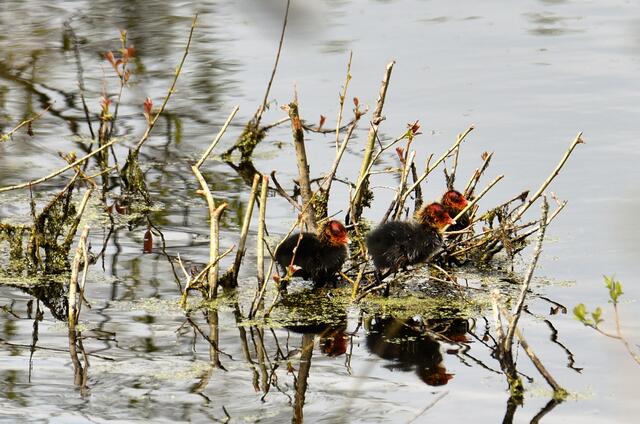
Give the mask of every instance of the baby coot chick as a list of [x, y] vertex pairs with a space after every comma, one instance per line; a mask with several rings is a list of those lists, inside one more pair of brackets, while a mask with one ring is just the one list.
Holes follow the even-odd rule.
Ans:
[[370, 255], [378, 272], [378, 277], [385, 278], [380, 274], [384, 271], [388, 273], [393, 272], [407, 265], [423, 262], [442, 245], [442, 239], [439, 232], [445, 226], [453, 223], [453, 221], [442, 205], [436, 202], [423, 207], [416, 214], [414, 222], [392, 221], [381, 225], [367, 235], [366, 244]]
[[[293, 234], [283, 241], [275, 253], [275, 260], [285, 272], [292, 262], [296, 269], [292, 275], [312, 280], [317, 288], [329, 282], [335, 283], [335, 274], [339, 272], [348, 255], [347, 246], [349, 241], [346, 228], [338, 220], [332, 220], [319, 227], [317, 234], [306, 232]], [[294, 249], [297, 247], [294, 258]]]
[[[442, 197], [441, 203], [451, 218], [454, 218], [467, 206], [468, 202], [464, 195], [455, 190], [449, 190]], [[456, 223], [447, 228], [450, 231], [457, 231], [462, 230], [468, 227], [470, 223], [469, 215], [465, 213], [456, 220]]]

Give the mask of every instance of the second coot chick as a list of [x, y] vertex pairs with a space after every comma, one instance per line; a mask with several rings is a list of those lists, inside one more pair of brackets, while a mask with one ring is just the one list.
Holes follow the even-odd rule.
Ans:
[[439, 232], [445, 226], [453, 223], [453, 221], [442, 205], [438, 203], [432, 203], [420, 209], [416, 214], [414, 222], [393, 221], [383, 224], [368, 234], [366, 244], [370, 255], [378, 272], [394, 272], [407, 265], [423, 262], [442, 245], [442, 239]]
[[[303, 232], [300, 240], [300, 233], [293, 234], [283, 241], [275, 253], [275, 260], [285, 272], [292, 262], [296, 269], [292, 275], [312, 280], [317, 288], [329, 282], [335, 282], [335, 274], [339, 272], [348, 255], [347, 246], [349, 241], [346, 228], [338, 221], [332, 220], [319, 227], [317, 234], [307, 232]], [[298, 245], [294, 257], [294, 250]]]
[[[443, 196], [441, 202], [442, 205], [450, 216], [454, 218], [467, 206], [468, 202], [464, 195], [455, 190], [448, 190]], [[462, 230], [468, 227], [470, 223], [470, 219], [467, 213], [466, 213], [456, 219], [456, 223], [447, 228], [450, 231], [457, 231]]]

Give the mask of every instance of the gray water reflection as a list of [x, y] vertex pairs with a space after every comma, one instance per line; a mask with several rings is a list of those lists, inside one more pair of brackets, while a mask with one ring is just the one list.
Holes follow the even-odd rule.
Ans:
[[[635, 4], [622, 1], [587, 3], [552, 0], [517, 3], [398, 0], [294, 2], [283, 54], [270, 98], [275, 100], [263, 119], [270, 123], [284, 116], [278, 105], [289, 101], [297, 87], [303, 116], [314, 123], [320, 115], [335, 118], [348, 50], [355, 52], [350, 94], [373, 106], [385, 63], [397, 59], [386, 109], [383, 137], [393, 137], [418, 118], [424, 126], [419, 155], [442, 151], [467, 124], [477, 124], [472, 142], [464, 147], [460, 173], [470, 175], [482, 151], [496, 151], [492, 171], [508, 175], [499, 190], [485, 200], [492, 205], [508, 195], [540, 184], [579, 129], [588, 143], [579, 149], [552, 188], [571, 204], [550, 230], [554, 243], [547, 244], [541, 275], [576, 284], [544, 287], [544, 294], [568, 306], [582, 301], [606, 306], [600, 275], [615, 273], [625, 284], [625, 298], [636, 301], [640, 229], [630, 224], [638, 207], [637, 127], [640, 56], [639, 13]], [[237, 308], [227, 305], [218, 310], [217, 322], [200, 314], [193, 320], [205, 335], [216, 325], [221, 353], [215, 361], [209, 344], [176, 307], [178, 292], [171, 268], [161, 253], [141, 254], [145, 226], [117, 229], [107, 246], [103, 275], [98, 268], [87, 295], [93, 309], [83, 312], [82, 344], [90, 365], [80, 364], [89, 376], [83, 387], [69, 352], [69, 335], [56, 306], [43, 304], [41, 295], [8, 285], [1, 287], [1, 406], [6, 422], [87, 422], [105, 420], [129, 422], [183, 422], [226, 421], [226, 411], [235, 420], [282, 422], [303, 414], [308, 422], [397, 422], [411, 419], [495, 422], [505, 415], [506, 389], [481, 331], [490, 324], [480, 319], [465, 345], [438, 349], [450, 378], [442, 391], [427, 385], [416, 370], [424, 366], [366, 346], [376, 335], [359, 322], [359, 311], [343, 311], [346, 321], [328, 338], [310, 336], [286, 329], [269, 330], [236, 325]], [[108, 66], [102, 54], [119, 48], [119, 30], [125, 29], [137, 52], [134, 76], [124, 95], [118, 129], [123, 146], [131, 146], [144, 129], [141, 104], [148, 95], [158, 103], [169, 87], [195, 11], [201, 16], [188, 62], [168, 109], [142, 153], [148, 185], [157, 203], [150, 219], [164, 232], [170, 257], [180, 253], [193, 267], [207, 263], [207, 222], [203, 203], [192, 198], [197, 186], [187, 166], [211, 140], [233, 105], [241, 105], [241, 115], [220, 149], [228, 147], [262, 99], [278, 38], [284, 1], [200, 2], [194, 4], [152, 1], [72, 2], [55, 3], [35, 1], [2, 1], [0, 11], [0, 69], [0, 131], [5, 132], [21, 120], [53, 103], [50, 112], [34, 125], [34, 138], [21, 131], [10, 143], [0, 144], [0, 186], [5, 186], [41, 176], [63, 165], [57, 151], [87, 150], [87, 129], [78, 91], [76, 58], [65, 40], [65, 21], [78, 36], [87, 100], [94, 126]], [[528, 336], [556, 377], [575, 393], [576, 398], [548, 412], [549, 422], [631, 422], [640, 411], [634, 399], [636, 369], [619, 346], [584, 330], [568, 316], [549, 316], [547, 303], [535, 303], [525, 325]], [[224, 163], [210, 160], [205, 169], [218, 197], [231, 203], [224, 219], [222, 245], [232, 245], [247, 201], [246, 182]], [[256, 167], [265, 173], [277, 168], [281, 181], [289, 183], [296, 173], [291, 164], [290, 131], [286, 126], [274, 130], [256, 152]], [[312, 173], [320, 173], [332, 158], [332, 136], [308, 134]], [[516, 420], [529, 421], [545, 408], [549, 397], [538, 378], [532, 395], [516, 413]], [[290, 207], [280, 198], [270, 199], [270, 232], [282, 235], [294, 218]], [[638, 310], [630, 303], [622, 305], [624, 331], [634, 340], [640, 337]], [[539, 317], [553, 321], [562, 343], [574, 353], [579, 373], [567, 366], [567, 351], [547, 341], [550, 333]], [[374, 220], [383, 214], [390, 195], [382, 191], [368, 215]], [[35, 194], [40, 202], [64, 184], [59, 180], [40, 187]], [[425, 188], [430, 199], [437, 196], [443, 184], [436, 176]], [[2, 219], [14, 215], [4, 204], [25, 202], [25, 197], [3, 198]], [[108, 231], [94, 228], [92, 245], [99, 246]], [[108, 75], [106, 91], [113, 97], [117, 92], [117, 79]], [[360, 147], [352, 146], [346, 163], [359, 163]], [[339, 209], [349, 194], [337, 191], [331, 207]], [[354, 179], [356, 165], [339, 170], [342, 177]], [[522, 359], [523, 373], [535, 376], [535, 371]], [[247, 263], [255, 262], [255, 251], [249, 250]], [[253, 288], [254, 280], [247, 278], [242, 285]], [[436, 406], [419, 415], [435, 399]]]

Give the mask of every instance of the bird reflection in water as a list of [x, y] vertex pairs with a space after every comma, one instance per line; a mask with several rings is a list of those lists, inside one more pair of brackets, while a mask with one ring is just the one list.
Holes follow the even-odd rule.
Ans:
[[366, 341], [367, 348], [373, 353], [392, 362], [386, 366], [392, 370], [410, 371], [414, 370], [421, 380], [432, 386], [440, 386], [445, 385], [455, 376], [447, 372], [438, 339], [454, 342], [465, 342], [468, 329], [468, 321], [460, 318], [423, 320], [419, 318], [411, 318], [404, 321], [391, 316], [374, 315], [365, 319], [365, 328], [367, 332]]

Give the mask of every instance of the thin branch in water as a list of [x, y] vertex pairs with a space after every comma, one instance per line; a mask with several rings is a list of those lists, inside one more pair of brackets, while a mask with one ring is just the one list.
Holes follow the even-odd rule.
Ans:
[[216, 136], [212, 141], [209, 146], [198, 161], [196, 162], [195, 166], [199, 169], [209, 156], [222, 137], [226, 131], [231, 122], [235, 116], [239, 109], [239, 106], [235, 106], [220, 130]]
[[254, 119], [256, 128], [258, 127], [263, 114], [268, 102], [268, 96], [276, 73], [283, 44], [285, 32], [287, 24], [288, 16], [290, 5], [290, 0], [287, 1], [283, 23], [277, 51], [275, 60], [271, 75], [266, 89], [263, 101], [261, 105], [257, 111]]
[[514, 332], [516, 331], [517, 324], [526, 300], [526, 295], [529, 289], [532, 278], [539, 258], [542, 251], [542, 247], [547, 226], [547, 219], [549, 207], [545, 196], [543, 196], [542, 211], [540, 222], [538, 235], [533, 255], [522, 284], [520, 293], [514, 312], [513, 318], [510, 323], [505, 340], [505, 348], [510, 349], [513, 341]]
[[237, 286], [237, 279], [244, 254], [245, 254], [245, 246], [255, 202], [256, 201], [258, 185], [261, 179], [260, 174], [255, 174], [254, 177], [246, 210], [241, 229], [239, 245], [236, 254], [233, 267], [231, 270], [231, 281], [230, 286], [233, 287]]
[[36, 120], [46, 113], [54, 104], [50, 104], [43, 110], [39, 113], [23, 121], [17, 126], [5, 134], [0, 134], [0, 143], [6, 142], [10, 140], [13, 135], [21, 128], [26, 125], [29, 126]]
[[163, 112], [172, 94], [174, 93], [178, 78], [181, 73], [187, 56], [189, 52], [190, 47], [194, 30], [195, 30], [198, 14], [196, 14], [193, 19], [189, 35], [183, 56], [175, 72], [174, 78], [161, 106], [149, 124], [145, 132], [137, 144], [134, 150], [135, 155], [137, 155], [143, 145], [147, 140], [158, 119]]
[[73, 168], [82, 163], [91, 157], [110, 147], [110, 146], [116, 142], [115, 138], [109, 142], [98, 149], [88, 154], [60, 169], [44, 177], [31, 181], [24, 183], [19, 184], [12, 186], [4, 187], [0, 188], [0, 193], [13, 190], [18, 189], [24, 188], [36, 185], [49, 180]]

